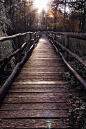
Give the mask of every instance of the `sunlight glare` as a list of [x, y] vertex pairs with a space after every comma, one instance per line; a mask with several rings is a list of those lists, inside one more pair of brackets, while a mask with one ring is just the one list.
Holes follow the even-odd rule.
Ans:
[[51, 119], [47, 119], [46, 121], [48, 125], [48, 128], [51, 129], [52, 120]]
[[36, 8], [37, 7], [39, 12], [43, 11], [41, 10], [44, 9], [45, 9], [46, 11], [47, 7], [48, 0], [36, 0], [34, 1], [35, 3]]
[[41, 42], [45, 42], [47, 40], [43, 39], [40, 39]]

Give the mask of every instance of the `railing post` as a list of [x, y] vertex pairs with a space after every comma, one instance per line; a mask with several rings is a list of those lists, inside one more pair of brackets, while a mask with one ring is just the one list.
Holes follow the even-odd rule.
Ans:
[[30, 31], [30, 41], [32, 37], [32, 33]]
[[[68, 48], [69, 48], [69, 37], [67, 35], [65, 38], [65, 47]], [[65, 51], [65, 58], [68, 62], [68, 53], [69, 52]]]
[[47, 35], [48, 37], [49, 33], [47, 30]]
[[34, 36], [34, 45], [36, 43], [36, 39], [37, 33], [35, 31]]
[[34, 40], [36, 38], [37, 34], [35, 31], [35, 35]]
[[56, 34], [55, 32], [54, 39], [55, 41], [56, 39]]
[[52, 32], [52, 39], [53, 37], [53, 30]]
[[[16, 37], [17, 49], [21, 48], [20, 47], [20, 36]], [[18, 62], [22, 61], [21, 60], [21, 52], [19, 52], [18, 55]]]
[[41, 36], [41, 30], [40, 32], [40, 38]]
[[[30, 31], [30, 40], [32, 39], [32, 33]], [[31, 46], [32, 42], [30, 41], [30, 44], [29, 46]]]

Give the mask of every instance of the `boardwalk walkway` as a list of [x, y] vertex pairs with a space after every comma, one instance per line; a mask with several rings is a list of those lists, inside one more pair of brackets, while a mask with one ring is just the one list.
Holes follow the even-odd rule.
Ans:
[[67, 102], [68, 98], [68, 91], [64, 88], [68, 86], [67, 82], [61, 80], [61, 74], [68, 70], [67, 69], [61, 59], [59, 55], [54, 51], [53, 47], [47, 39], [46, 37], [42, 37], [39, 41], [39, 42], [36, 48], [34, 49], [32, 54], [30, 58], [26, 63], [18, 76], [12, 86], [8, 94], [5, 99], [3, 104], [0, 110], [0, 129], [7, 128], [13, 129], [15, 128], [19, 129], [42, 128], [48, 128], [50, 129], [50, 126], [55, 129], [70, 128], [67, 121], [68, 117], [68, 111], [69, 107]]

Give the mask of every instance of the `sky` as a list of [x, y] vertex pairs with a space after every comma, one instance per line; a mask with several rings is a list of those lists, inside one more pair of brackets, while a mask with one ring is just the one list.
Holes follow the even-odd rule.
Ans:
[[41, 10], [44, 9], [46, 10], [47, 8], [47, 4], [49, 0], [34, 0], [35, 6], [37, 7], [39, 12], [43, 11]]
[[[46, 12], [47, 11], [48, 3], [50, 0], [34, 0], [35, 7], [39, 8], [38, 9], [39, 14], [42, 10], [43, 8]], [[69, 8], [67, 6], [66, 8], [66, 12], [69, 12]], [[64, 12], [63, 9], [62, 11]]]

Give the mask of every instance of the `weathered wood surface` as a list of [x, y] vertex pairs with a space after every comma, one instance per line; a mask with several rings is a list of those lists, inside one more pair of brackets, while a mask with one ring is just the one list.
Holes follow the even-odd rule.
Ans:
[[[66, 59], [67, 55], [68, 52], [70, 54], [82, 64], [86, 67], [86, 63], [85, 60], [84, 62], [82, 58], [73, 53], [68, 49], [66, 48], [58, 42], [53, 39], [52, 37], [48, 36], [49, 37], [54, 40], [52, 41], [51, 39], [50, 42], [52, 42], [52, 43], [55, 48], [57, 52], [58, 53], [59, 53], [63, 60], [66, 65], [69, 69], [74, 75], [78, 80], [84, 87], [86, 90], [86, 81], [77, 73], [67, 61]], [[53, 42], [53, 41], [57, 43], [56, 44], [60, 46], [63, 50], [66, 50], [66, 56], [64, 59], [64, 57], [60, 51], [59, 52], [57, 47]]]
[[56, 44], [57, 47], [59, 45], [63, 51], [65, 51], [69, 54], [73, 56], [73, 58], [74, 58], [80, 62], [80, 63], [86, 67], [86, 63], [82, 58], [75, 54], [67, 48], [65, 47], [61, 44], [55, 40], [54, 41], [54, 37], [53, 39], [50, 35], [49, 38], [51, 38]]
[[69, 37], [74, 38], [85, 40], [86, 40], [86, 34], [82, 33], [73, 33], [69, 32], [71, 33], [67, 32], [52, 32], [53, 34], [64, 35]]
[[34, 32], [27, 32], [25, 33], [19, 33], [11, 36], [1, 37], [0, 36], [0, 41], [3, 41], [15, 38], [16, 37], [23, 36], [27, 34], [32, 34]]
[[[0, 128], [3, 129], [8, 129], [6, 128], [12, 129], [16, 128], [19, 129], [23, 129], [38, 128], [42, 129], [44, 128], [48, 129], [50, 127], [47, 125], [51, 124], [51, 128], [56, 129], [69, 129], [71, 128], [68, 121], [68, 111], [69, 107], [68, 102], [68, 97], [70, 93], [70, 91], [74, 93], [76, 93], [75, 92], [66, 81], [62, 81], [61, 77], [63, 72], [67, 71], [67, 69], [63, 63], [62, 60], [59, 55], [57, 55], [49, 41], [44, 37], [42, 37], [39, 41], [38, 45], [37, 46], [34, 50], [30, 58], [26, 63], [20, 73], [11, 87], [11, 88], [4, 101], [3, 104], [0, 109]], [[67, 89], [70, 88], [70, 90]]]

